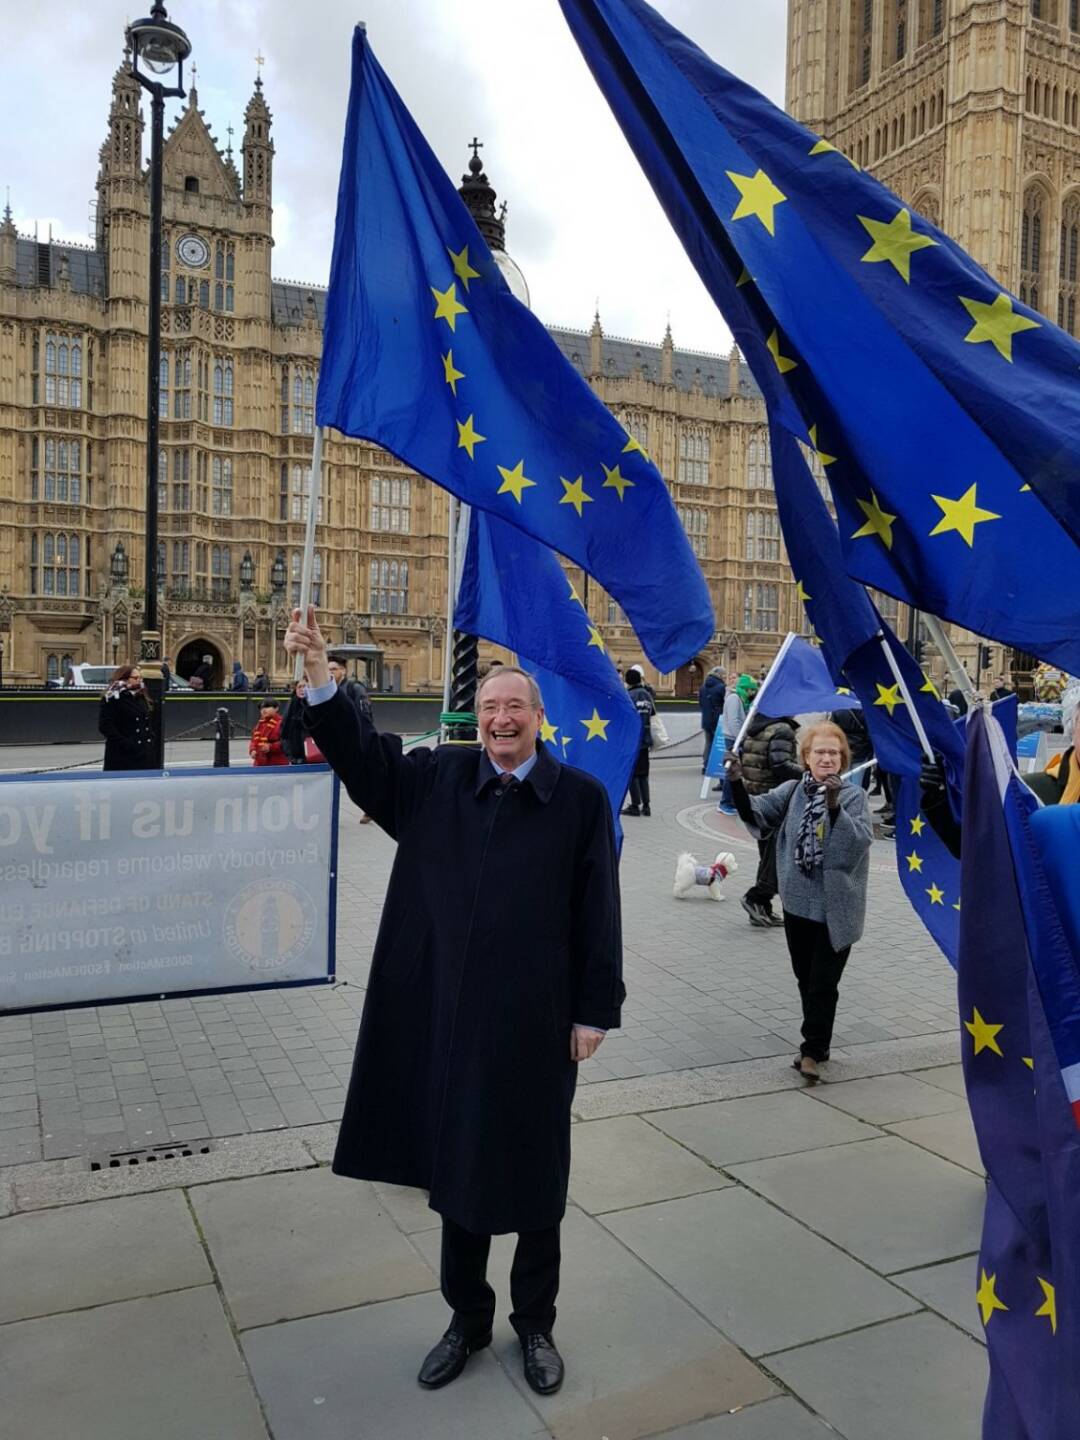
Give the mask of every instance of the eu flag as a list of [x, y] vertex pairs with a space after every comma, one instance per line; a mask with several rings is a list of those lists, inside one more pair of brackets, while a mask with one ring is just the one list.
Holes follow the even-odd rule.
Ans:
[[466, 207], [371, 52], [362, 26], [353, 39], [352, 84], [345, 136], [317, 408], [317, 422], [375, 442], [463, 500], [524, 530], [585, 568], [621, 604], [645, 651], [662, 672], [676, 669], [712, 639], [714, 624], [707, 587], [660, 473], [562, 355], [539, 321], [511, 294]]
[[731, 326], [777, 419], [820, 454], [834, 496], [846, 569], [855, 577], [926, 611], [1078, 671], [1080, 663], [1080, 595], [1074, 582], [1080, 533], [1080, 344], [1006, 292], [956, 245], [843, 155], [716, 64], [642, 0], [559, 0], [576, 40], [692, 261]]
[[546, 710], [540, 737], [562, 761], [595, 775], [608, 791], [617, 835], [621, 841], [620, 811], [641, 742], [643, 724], [580, 599], [552, 551], [502, 519], [473, 509], [455, 613], [455, 627], [511, 650], [539, 684]]
[[990, 1378], [982, 1425], [987, 1440], [1074, 1440], [1080, 1408], [1080, 1130], [1070, 1110], [1058, 1047], [1063, 1030], [1080, 1021], [1075, 989], [1075, 958], [1070, 952], [1032, 838], [1034, 798], [1015, 777], [1001, 727], [979, 707], [969, 717], [963, 829], [963, 888], [958, 985], [963, 1063], [967, 1094], [988, 1179], [984, 1226], [974, 1285], [988, 1347]]
[[790, 635], [786, 639], [760, 688], [756, 701], [758, 710], [768, 716], [795, 716], [812, 712], [858, 708], [861, 702], [847, 686], [837, 685], [820, 650], [801, 637]]

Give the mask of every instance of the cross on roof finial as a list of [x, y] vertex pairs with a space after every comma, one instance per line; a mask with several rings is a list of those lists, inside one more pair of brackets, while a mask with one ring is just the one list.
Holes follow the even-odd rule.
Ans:
[[234, 133], [234, 128], [231, 124], [226, 127], [226, 129], [228, 136], [227, 153], [231, 159], [232, 153], [232, 137]]
[[265, 58], [260, 51], [255, 55], [255, 60], [257, 67], [257, 74], [259, 79], [261, 79], [261, 68], [266, 63]]
[[483, 143], [478, 140], [475, 136], [470, 143], [473, 151], [473, 158], [479, 160], [479, 150], [483, 147]]

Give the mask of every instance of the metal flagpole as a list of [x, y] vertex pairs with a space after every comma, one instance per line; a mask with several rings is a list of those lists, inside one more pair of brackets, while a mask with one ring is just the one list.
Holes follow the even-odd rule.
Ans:
[[932, 765], [934, 762], [934, 753], [911, 694], [904, 679], [897, 662], [883, 633], [879, 631], [878, 638], [890, 670], [897, 685], [901, 691], [911, 719], [926, 758]]
[[[442, 713], [444, 717], [449, 711], [454, 628], [454, 613], [457, 585], [457, 532], [460, 503], [452, 493], [449, 497], [448, 522], [447, 584], [447, 618], [445, 639]], [[446, 741], [448, 727], [443, 719], [440, 725], [442, 743]]]
[[[324, 428], [320, 426], [315, 432], [309, 484], [307, 520], [301, 577], [299, 609], [302, 623], [306, 623], [311, 594], [314, 563], [315, 534], [321, 489], [322, 454], [324, 434]], [[294, 683], [302, 679], [304, 670], [304, 656], [299, 652], [295, 658], [293, 677]]]
[[[781, 661], [797, 636], [794, 632], [788, 632], [771, 666], [768, 674], [757, 691], [736, 738], [728, 752], [731, 756], [737, 754], [750, 724], [758, 709], [772, 677], [775, 673]], [[701, 796], [702, 801], [707, 798], [712, 777], [706, 776], [703, 781]]]
[[977, 693], [966, 671], [962, 665], [939, 619], [932, 615], [924, 613], [922, 618], [935, 644], [944, 658], [948, 670], [970, 705], [977, 699]]

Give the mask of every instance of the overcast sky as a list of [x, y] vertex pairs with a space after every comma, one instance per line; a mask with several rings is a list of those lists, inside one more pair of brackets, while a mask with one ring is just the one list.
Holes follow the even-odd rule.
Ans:
[[[274, 276], [326, 284], [329, 266], [353, 23], [364, 18], [375, 53], [451, 176], [459, 183], [474, 133], [484, 141], [483, 159], [491, 182], [509, 205], [508, 248], [527, 276], [535, 312], [547, 322], [588, 329], [597, 300], [607, 333], [659, 342], [669, 318], [677, 345], [725, 353], [730, 335], [685, 258], [568, 32], [554, 0], [182, 0], [168, 10], [192, 40], [200, 107], [223, 149], [232, 123], [238, 151], [258, 53], [265, 55], [264, 88], [274, 119]], [[16, 223], [24, 233], [53, 231], [54, 238], [88, 242], [99, 147], [105, 136], [112, 76], [121, 57], [125, 23], [147, 7], [138, 0], [99, 0], [64, 7], [62, 42], [49, 7], [18, 4], [0, 0], [4, 24], [4, 83], [0, 90], [0, 134], [6, 136], [0, 184], [9, 187]], [[786, 0], [652, 0], [662, 12], [720, 62], [783, 103]], [[165, 114], [167, 128], [178, 112], [175, 100]]]

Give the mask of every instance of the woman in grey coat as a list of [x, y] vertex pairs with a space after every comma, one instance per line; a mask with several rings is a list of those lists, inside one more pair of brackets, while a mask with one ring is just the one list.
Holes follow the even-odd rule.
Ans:
[[819, 1064], [828, 1060], [841, 977], [853, 944], [861, 937], [864, 925], [872, 826], [865, 790], [842, 779], [851, 759], [845, 732], [829, 721], [810, 726], [800, 737], [799, 756], [804, 769], [801, 780], [789, 780], [762, 795], [751, 796], [744, 786], [737, 756], [729, 762], [728, 774], [737, 811], [752, 835], [760, 839], [776, 833], [777, 872], [787, 943], [803, 1009], [802, 1046], [793, 1063], [810, 1084], [819, 1080]]

